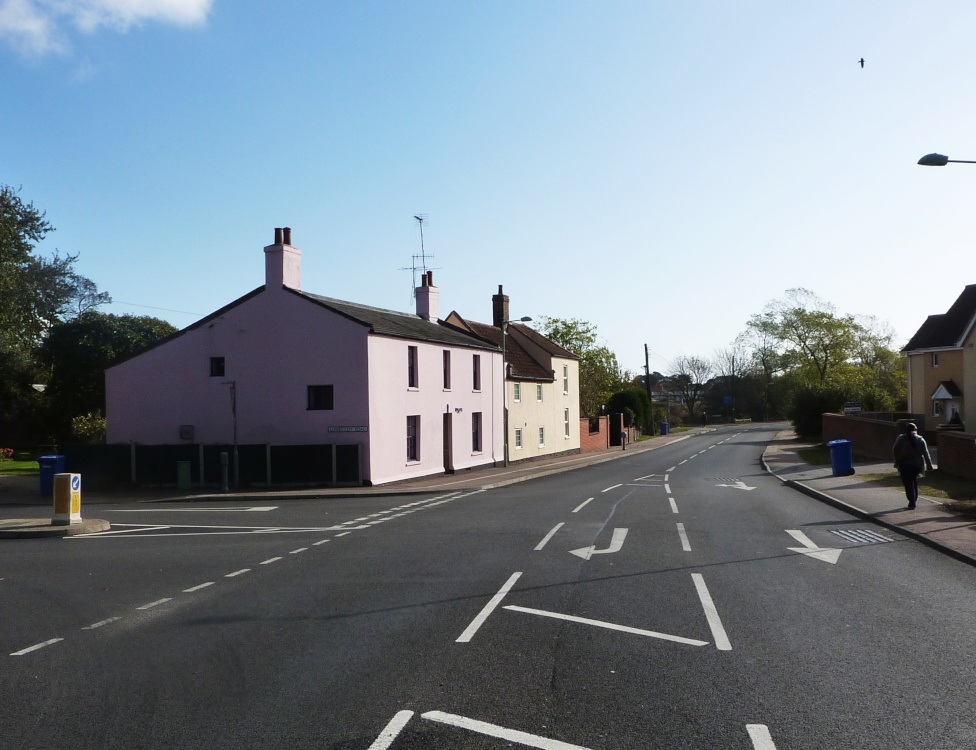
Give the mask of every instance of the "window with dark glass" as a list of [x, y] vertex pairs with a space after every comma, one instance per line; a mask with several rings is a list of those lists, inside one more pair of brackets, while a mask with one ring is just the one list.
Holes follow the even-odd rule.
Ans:
[[443, 350], [443, 388], [446, 390], [450, 390], [451, 386], [451, 352], [448, 350]]
[[472, 450], [479, 453], [482, 449], [482, 412], [474, 412], [472, 415]]
[[334, 394], [333, 385], [311, 385], [307, 386], [307, 410], [332, 410], [334, 407]]
[[225, 357], [210, 357], [210, 377], [223, 377], [225, 374]]
[[473, 390], [477, 391], [481, 391], [481, 360], [480, 355], [473, 355]]
[[419, 415], [406, 416], [407, 461], [420, 461], [419, 448], [420, 417]]
[[408, 346], [408, 388], [418, 388], [419, 379], [418, 370], [418, 350], [416, 346]]

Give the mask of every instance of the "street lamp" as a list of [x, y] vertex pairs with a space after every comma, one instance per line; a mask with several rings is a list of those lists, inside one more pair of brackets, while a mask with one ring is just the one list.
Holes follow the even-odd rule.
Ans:
[[966, 160], [953, 160], [944, 155], [936, 153], [930, 153], [920, 158], [917, 165], [928, 166], [944, 166], [948, 163], [976, 163], [976, 161]]
[[518, 322], [531, 322], [532, 318], [528, 316], [524, 316], [517, 320], [504, 320], [501, 325], [502, 333], [503, 377], [503, 425], [504, 439], [503, 461], [506, 468], [509, 464], [509, 442], [508, 425], [507, 388], [507, 373], [506, 350], [507, 327], [509, 323]]
[[236, 490], [239, 485], [239, 466], [238, 443], [237, 404], [237, 384], [235, 379], [221, 382], [230, 386], [230, 390], [231, 406], [233, 422], [233, 465], [232, 469], [233, 473], [233, 485]]

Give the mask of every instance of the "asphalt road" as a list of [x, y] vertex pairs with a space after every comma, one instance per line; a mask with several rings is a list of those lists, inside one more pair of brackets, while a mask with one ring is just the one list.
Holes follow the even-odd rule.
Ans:
[[114, 524], [109, 534], [61, 539], [9, 540], [0, 546], [0, 748], [324, 748], [335, 750], [535, 747], [543, 750], [661, 748], [976, 748], [976, 724], [970, 706], [976, 650], [970, 634], [976, 611], [972, 568], [795, 492], [761, 471], [760, 456], [772, 428], [726, 429], [601, 465], [489, 491], [424, 496], [282, 501], [278, 506], [234, 503], [110, 506], [98, 510]]

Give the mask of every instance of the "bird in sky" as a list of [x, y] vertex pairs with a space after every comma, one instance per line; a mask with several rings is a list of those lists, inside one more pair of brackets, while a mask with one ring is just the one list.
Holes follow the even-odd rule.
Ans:
[[863, 70], [865, 61], [863, 57], [859, 59], [859, 61], [860, 66]]

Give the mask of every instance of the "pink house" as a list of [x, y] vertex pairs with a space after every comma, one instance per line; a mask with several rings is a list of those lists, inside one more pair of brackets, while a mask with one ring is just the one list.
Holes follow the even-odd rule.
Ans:
[[438, 291], [429, 272], [416, 292], [417, 314], [379, 309], [301, 291], [301, 252], [291, 244], [291, 229], [275, 229], [275, 243], [265, 247], [265, 284], [138, 355], [106, 370], [107, 442], [146, 445], [197, 444], [291, 446], [309, 445], [356, 446], [360, 482], [376, 484], [485, 465], [503, 461], [502, 358], [498, 347], [438, 321]]

